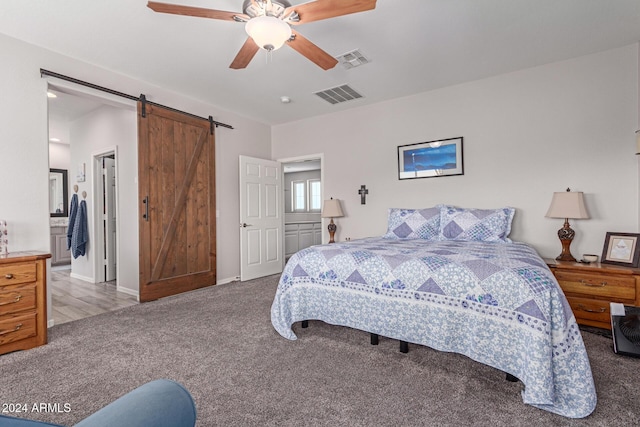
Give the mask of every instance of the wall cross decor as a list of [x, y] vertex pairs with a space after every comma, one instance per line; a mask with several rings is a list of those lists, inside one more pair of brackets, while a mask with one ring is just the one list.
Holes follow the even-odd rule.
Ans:
[[361, 185], [359, 192], [358, 190], [358, 194], [360, 194], [361, 198], [361, 204], [366, 204], [366, 195], [370, 192], [368, 191], [370, 190], [366, 189], [366, 185]]

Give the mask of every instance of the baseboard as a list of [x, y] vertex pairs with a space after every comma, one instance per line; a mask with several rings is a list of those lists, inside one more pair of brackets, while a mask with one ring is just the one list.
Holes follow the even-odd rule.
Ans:
[[216, 285], [218, 285], [230, 283], [234, 281], [239, 281], [239, 277], [238, 276], [234, 276], [234, 277], [227, 278], [219, 280], [217, 280]]
[[70, 272], [70, 277], [73, 278], [85, 281], [91, 283], [95, 283], [95, 282], [94, 278], [90, 277], [83, 276], [72, 272], [71, 274]]
[[49, 319], [47, 323], [47, 328], [49, 328], [53, 327], [55, 323], [54, 319]]
[[121, 292], [130, 295], [135, 296], [138, 300], [139, 302], [139, 291], [117, 285], [116, 286], [116, 290], [117, 292]]

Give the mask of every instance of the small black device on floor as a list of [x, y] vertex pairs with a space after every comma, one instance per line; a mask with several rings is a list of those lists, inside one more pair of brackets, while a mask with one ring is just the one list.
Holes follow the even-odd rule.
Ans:
[[619, 303], [610, 303], [610, 307], [614, 353], [640, 358], [640, 307], [626, 306]]

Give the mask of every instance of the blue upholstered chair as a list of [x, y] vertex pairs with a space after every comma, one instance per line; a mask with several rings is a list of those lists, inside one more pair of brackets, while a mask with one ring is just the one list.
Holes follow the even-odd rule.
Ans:
[[[191, 395], [181, 384], [165, 379], [160, 379], [145, 384], [126, 394], [78, 423], [74, 427], [111, 427], [115, 426], [132, 427], [194, 427], [196, 418], [196, 409]], [[35, 427], [50, 426], [63, 427], [58, 425], [20, 418], [8, 417], [0, 415], [0, 427]]]

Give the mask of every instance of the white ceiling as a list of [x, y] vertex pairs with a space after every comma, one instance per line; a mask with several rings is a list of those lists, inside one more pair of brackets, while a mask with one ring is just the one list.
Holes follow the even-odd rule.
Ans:
[[[1, 0], [0, 5], [0, 32], [8, 35], [169, 89], [268, 124], [278, 124], [403, 96], [640, 42], [640, 0], [378, 0], [374, 10], [297, 26], [296, 30], [334, 57], [357, 48], [372, 61], [368, 64], [348, 71], [340, 66], [324, 71], [287, 46], [273, 53], [269, 63], [261, 50], [245, 70], [231, 70], [229, 65], [246, 39], [243, 24], [217, 20], [156, 13], [146, 7], [146, 0], [89, 1], [85, 0]], [[325, 102], [312, 93], [347, 83], [365, 98], [335, 105]], [[242, 0], [163, 0], [178, 4], [241, 12]], [[292, 103], [281, 104], [281, 96], [290, 96]], [[293, 0], [293, 5], [307, 2]]]

